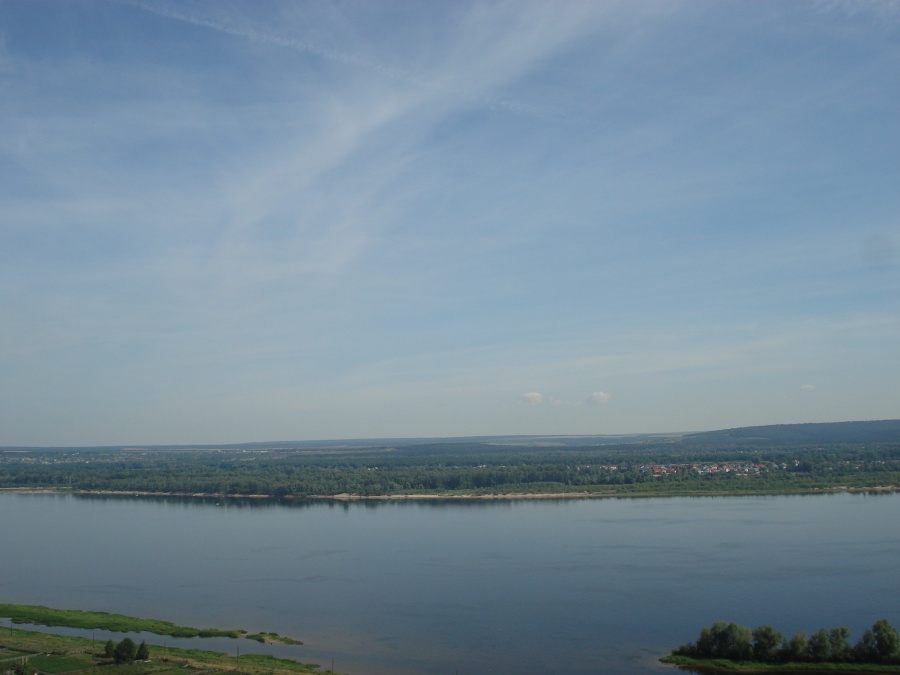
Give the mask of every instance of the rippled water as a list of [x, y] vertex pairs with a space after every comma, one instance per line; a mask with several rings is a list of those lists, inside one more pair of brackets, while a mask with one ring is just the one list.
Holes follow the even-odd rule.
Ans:
[[[673, 498], [554, 501], [299, 503], [164, 499], [89, 498], [70, 496], [0, 494], [0, 601], [97, 610], [164, 619], [192, 626], [274, 631], [302, 639], [304, 646], [264, 647], [244, 639], [238, 646], [317, 663], [356, 675], [486, 673], [667, 673], [655, 658], [696, 637], [701, 626], [722, 619], [753, 626], [769, 622], [784, 633], [846, 624], [856, 638], [879, 617], [900, 625], [900, 498], [897, 494], [796, 497]], [[206, 644], [232, 654], [236, 641], [220, 640]]]

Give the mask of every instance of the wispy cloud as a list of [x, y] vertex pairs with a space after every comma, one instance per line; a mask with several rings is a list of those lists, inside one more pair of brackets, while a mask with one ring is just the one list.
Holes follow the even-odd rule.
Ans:
[[[377, 13], [356, 10], [354, 17], [341, 11], [338, 5], [312, 3], [281, 7], [278, 17], [253, 11], [252, 3], [189, 5], [182, 3], [116, 0], [158, 15], [256, 42], [306, 53], [331, 62], [409, 85], [424, 92], [421, 101], [449, 97], [531, 114], [541, 110], [533, 105], [505, 98], [496, 90], [519, 77], [556, 50], [589, 34], [614, 12], [617, 4], [564, 3], [553, 7], [537, 2], [515, 3], [474, 4], [441, 13], [442, 30], [434, 31], [433, 19], [414, 6], [407, 7], [407, 21], [417, 29], [428, 31], [428, 45], [416, 45], [415, 33], [411, 31], [408, 40], [379, 41], [368, 24], [377, 19]], [[397, 47], [406, 43], [418, 48], [419, 52], [397, 54]], [[344, 45], [343, 50], [329, 45]]]
[[[897, 376], [897, 212], [891, 198], [897, 181], [896, 46], [891, 23], [874, 21], [892, 3], [842, 6], [657, 2], [521, 2], [411, 3], [399, 6], [403, 22], [380, 3], [138, 1], [109, 5], [49, 3], [44, 13], [0, 10], [0, 87], [0, 427], [25, 439], [39, 425], [32, 400], [80, 412], [58, 417], [61, 437], [80, 414], [95, 436], [111, 415], [132, 421], [150, 440], [162, 410], [183, 420], [178, 433], [190, 432], [191, 410], [201, 419], [196, 440], [224, 425], [245, 437], [385, 433], [550, 432], [667, 430], [766, 421], [766, 416], [849, 414], [835, 393], [854, 385], [867, 393], [852, 404], [884, 412]], [[780, 410], [771, 392], [795, 393]], [[816, 382], [816, 396], [801, 395], [802, 382]]]

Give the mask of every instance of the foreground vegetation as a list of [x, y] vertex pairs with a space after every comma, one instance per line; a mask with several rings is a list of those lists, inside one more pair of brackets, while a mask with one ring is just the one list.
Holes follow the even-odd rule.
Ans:
[[219, 637], [238, 638], [245, 635], [247, 631], [239, 630], [197, 629], [179, 626], [169, 622], [152, 619], [144, 619], [117, 614], [102, 612], [75, 610], [66, 610], [30, 605], [4, 604], [0, 603], [0, 617], [10, 618], [15, 624], [34, 624], [48, 626], [62, 626], [75, 628], [108, 630], [118, 632], [147, 632], [181, 638], [202, 637]]
[[37, 672], [56, 674], [69, 673], [115, 675], [168, 675], [198, 673], [225, 673], [255, 675], [271, 674], [286, 675], [320, 673], [319, 666], [265, 655], [246, 654], [238, 657], [216, 652], [146, 646], [146, 659], [138, 658], [139, 646], [118, 643], [109, 653], [109, 643], [103, 644], [86, 638], [62, 636], [2, 627], [0, 631], [0, 672], [11, 672], [21, 675]]
[[661, 660], [666, 663], [683, 667], [697, 667], [708, 670], [761, 670], [782, 672], [798, 670], [830, 672], [871, 672], [900, 673], [900, 634], [887, 620], [881, 619], [865, 632], [855, 645], [851, 645], [849, 628], [819, 629], [809, 637], [805, 632], [797, 632], [789, 639], [770, 626], [766, 625], [751, 629], [734, 623], [718, 622], [703, 628], [696, 642], [683, 645]]
[[515, 494], [634, 495], [685, 495], [803, 493], [827, 490], [890, 488], [900, 485], [900, 420], [877, 422], [770, 426], [677, 436], [501, 438], [423, 442], [416, 441], [258, 444], [212, 447], [0, 449], [0, 488], [197, 495], [266, 496], [272, 497], [429, 495], [452, 496], [490, 496]]
[[206, 638], [218, 637], [237, 638], [243, 637], [263, 643], [302, 644], [300, 641], [273, 633], [248, 634], [245, 630], [198, 629], [176, 625], [170, 622], [153, 619], [145, 619], [103, 612], [76, 610], [68, 610], [29, 605], [7, 604], [0, 603], [0, 617], [9, 618], [14, 624], [34, 624], [52, 627], [61, 626], [74, 628], [107, 630], [117, 632], [147, 632], [181, 638], [201, 637]]

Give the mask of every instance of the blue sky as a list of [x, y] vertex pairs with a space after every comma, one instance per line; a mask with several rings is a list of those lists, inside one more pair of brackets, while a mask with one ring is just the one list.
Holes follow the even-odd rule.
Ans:
[[74, 445], [501, 434], [605, 434], [702, 430], [759, 424], [900, 418], [900, 2], [883, 2], [652, 2], [305, 2], [0, 0], [0, 445]]

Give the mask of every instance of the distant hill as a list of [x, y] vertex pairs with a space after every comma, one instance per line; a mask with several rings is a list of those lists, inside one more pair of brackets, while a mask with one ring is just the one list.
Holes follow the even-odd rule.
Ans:
[[0, 447], [0, 452], [165, 452], [268, 451], [286, 453], [295, 451], [311, 454], [346, 455], [391, 452], [401, 455], [460, 455], [505, 453], [515, 449], [552, 453], [558, 451], [604, 446], [633, 449], [644, 447], [679, 448], [712, 446], [721, 448], [793, 446], [875, 443], [900, 443], [900, 420], [832, 422], [756, 426], [703, 432], [606, 435], [529, 435], [355, 439], [274, 441], [208, 445], [144, 445], [89, 447], [42, 447], [12, 446]]
[[681, 442], [690, 445], [712, 445], [720, 447], [749, 446], [780, 446], [849, 443], [876, 443], [900, 441], [900, 420], [882, 420], [878, 421], [864, 421], [770, 425], [739, 428], [689, 434], [684, 435]]

